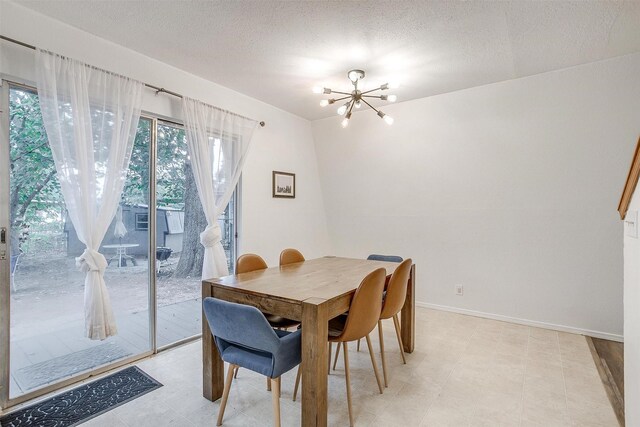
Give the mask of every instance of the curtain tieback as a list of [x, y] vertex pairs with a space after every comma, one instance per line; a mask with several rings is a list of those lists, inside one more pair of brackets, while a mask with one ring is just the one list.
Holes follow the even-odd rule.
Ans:
[[200, 242], [205, 248], [209, 248], [214, 246], [222, 241], [222, 230], [217, 222], [212, 226], [207, 226], [205, 230], [200, 234]]
[[104, 255], [95, 250], [88, 248], [86, 248], [80, 257], [76, 257], [76, 266], [84, 272], [93, 271], [98, 271], [102, 273], [105, 271], [108, 264], [106, 259]]

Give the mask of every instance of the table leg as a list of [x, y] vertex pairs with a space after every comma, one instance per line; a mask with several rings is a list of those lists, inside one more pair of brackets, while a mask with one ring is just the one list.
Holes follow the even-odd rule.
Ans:
[[415, 342], [415, 264], [412, 264], [407, 289], [406, 299], [401, 312], [401, 334], [404, 350], [407, 353], [413, 353]]
[[327, 427], [328, 377], [327, 355], [328, 317], [328, 305], [323, 299], [313, 298], [303, 301], [302, 309], [302, 427]]
[[[224, 363], [221, 358], [212, 337], [210, 329], [205, 317], [204, 312], [202, 312], [202, 334], [203, 368], [203, 396], [210, 401], [214, 401], [221, 397], [223, 393], [224, 387], [223, 374], [224, 376]], [[212, 292], [213, 287], [203, 282], [202, 287], [202, 302], [205, 298], [213, 296]]]

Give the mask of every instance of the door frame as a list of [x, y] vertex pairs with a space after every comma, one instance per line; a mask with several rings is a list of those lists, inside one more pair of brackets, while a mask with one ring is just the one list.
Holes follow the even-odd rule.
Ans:
[[[180, 340], [161, 347], [157, 346], [157, 301], [156, 266], [157, 195], [156, 191], [157, 145], [157, 134], [158, 122], [184, 128], [184, 124], [174, 119], [144, 111], [139, 118], [151, 121], [149, 163], [149, 231], [148, 244], [149, 272], [148, 277], [149, 337], [150, 349], [146, 351], [70, 377], [66, 379], [12, 398], [10, 396], [10, 383], [11, 379], [10, 362], [10, 301], [11, 295], [10, 256], [5, 260], [0, 259], [0, 414], [22, 403], [50, 394], [61, 393], [71, 386], [92, 377], [97, 377], [115, 369], [144, 359], [159, 352], [194, 341], [201, 338], [201, 333]], [[10, 230], [9, 223], [9, 207], [10, 185], [9, 96], [10, 87], [17, 87], [36, 92], [37, 88], [33, 85], [8, 76], [0, 75], [0, 227], [6, 227], [7, 254], [9, 255]], [[233, 203], [234, 243], [233, 257], [240, 252], [241, 216], [242, 177], [241, 176], [230, 204]]]
[[[146, 358], [157, 353], [155, 337], [156, 327], [155, 246], [155, 219], [153, 215], [149, 224], [149, 290], [148, 294], [149, 306], [149, 315], [150, 349], [146, 351], [72, 376], [63, 380], [15, 397], [10, 397], [10, 383], [11, 379], [10, 364], [10, 299], [11, 295], [10, 256], [5, 259], [0, 259], [0, 411], [3, 412], [17, 405], [53, 392], [61, 392], [69, 386], [112, 370]], [[10, 243], [9, 208], [8, 204], [10, 189], [9, 179], [10, 175], [9, 107], [9, 92], [11, 87], [17, 87], [37, 92], [37, 88], [24, 83], [20, 83], [0, 77], [0, 227], [6, 227], [6, 239]], [[155, 159], [156, 155], [155, 126], [156, 118], [142, 113], [140, 117], [151, 121], [150, 164], [149, 206], [155, 206]], [[7, 253], [11, 252], [7, 247]]]

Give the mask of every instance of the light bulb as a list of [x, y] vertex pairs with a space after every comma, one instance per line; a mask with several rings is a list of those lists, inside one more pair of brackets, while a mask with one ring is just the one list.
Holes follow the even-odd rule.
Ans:
[[323, 107], [327, 107], [325, 106], [329, 105], [329, 100], [324, 99], [320, 101], [320, 106]]
[[380, 118], [384, 119], [386, 123], [390, 125], [393, 124], [394, 120], [393, 118], [387, 115], [381, 111], [378, 111], [377, 114]]
[[386, 83], [380, 86], [380, 89], [383, 90], [391, 89], [395, 89], [399, 87], [398, 83], [394, 82], [392, 83]]
[[343, 128], [346, 128], [348, 126], [351, 115], [351, 112], [349, 112], [345, 117], [342, 122], [341, 124]]
[[357, 109], [361, 108], [361, 102], [359, 99], [357, 102], [356, 100], [355, 107]]
[[313, 87], [312, 89], [313, 93], [319, 94], [323, 93], [323, 88], [321, 87]]
[[344, 115], [346, 112], [348, 108], [349, 104], [349, 102], [346, 103], [337, 109], [337, 113], [340, 115]]
[[396, 102], [397, 100], [397, 96], [395, 95], [388, 95], [387, 98], [388, 101], [391, 102]]

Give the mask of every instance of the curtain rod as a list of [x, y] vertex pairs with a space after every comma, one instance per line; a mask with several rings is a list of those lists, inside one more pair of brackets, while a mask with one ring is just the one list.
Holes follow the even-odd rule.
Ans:
[[[183, 95], [148, 83], [143, 83], [147, 87], [156, 90], [156, 95], [160, 93], [165, 93], [179, 98], [183, 98]], [[36, 46], [32, 45], [4, 36], [5, 35], [0, 35], [0, 40], [4, 40], [21, 46], [32, 50], [36, 50]], [[267, 124], [263, 121], [260, 121], [259, 123], [262, 128]]]

